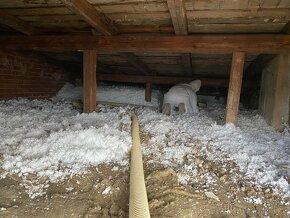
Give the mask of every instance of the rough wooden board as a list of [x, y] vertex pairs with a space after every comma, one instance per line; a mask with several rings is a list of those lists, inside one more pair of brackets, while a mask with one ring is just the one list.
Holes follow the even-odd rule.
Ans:
[[277, 8], [277, 7], [281, 1], [282, 0], [263, 0], [263, 2], [261, 6], [264, 8]]
[[188, 20], [189, 19], [194, 19], [209, 18], [207, 19], [214, 18], [259, 18], [263, 17], [268, 18], [278, 18], [282, 16], [289, 17], [290, 17], [290, 9], [288, 8], [281, 8], [279, 9], [269, 9], [249, 10], [212, 10], [192, 11], [187, 11]]
[[120, 34], [125, 33], [162, 33], [174, 33], [174, 29], [172, 25], [161, 26], [159, 25], [123, 25], [125, 23], [122, 23], [122, 25], [117, 25], [116, 26]]
[[276, 23], [272, 24], [193, 24], [195, 25], [189, 24], [188, 29], [189, 33], [277, 33], [281, 31], [281, 30], [285, 25], [285, 23]]
[[239, 0], [240, 1], [235, 1], [225, 0], [227, 1], [217, 0], [213, 1], [207, 0], [200, 0], [194, 1], [186, 0], [185, 3], [187, 10], [196, 10], [215, 9], [247, 9], [247, 6], [248, 2]]
[[67, 21], [81, 21], [82, 19], [83, 18], [79, 15], [73, 14], [68, 14], [66, 15], [44, 15], [38, 16], [40, 15], [30, 16], [19, 16], [19, 18], [25, 21], [32, 22], [56, 22], [63, 23]]
[[[115, 74], [106, 73], [100, 74], [101, 73], [97, 74], [97, 80], [106, 81], [130, 82], [133, 83], [145, 83], [166, 84], [174, 84], [182, 82], [189, 82], [198, 77], [194, 76], [196, 77], [184, 77], [180, 76], [176, 77], [172, 76], [145, 76], [135, 75]], [[202, 81], [203, 85], [209, 87], [227, 87], [228, 85], [228, 81], [227, 79], [223, 79], [213, 78], [212, 79], [208, 78], [203, 78], [199, 77]], [[249, 82], [248, 85], [251, 85], [251, 82]]]
[[[240, 0], [235, 1], [229, 0], [214, 0], [216, 1], [208, 0], [200, 0], [194, 1], [190, 0], [186, 0], [186, 2], [185, 2], [187, 10], [195, 10], [216, 9], [248, 9], [257, 8], [255, 9], [262, 8], [275, 8], [279, 4], [280, 0], [248, 0], [250, 1]], [[284, 7], [287, 6], [284, 3]]]
[[165, 2], [155, 3], [146, 2], [144, 3], [138, 3], [134, 2], [136, 3], [124, 4], [116, 4], [102, 5], [98, 4], [94, 5], [96, 8], [105, 13], [139, 13], [158, 12], [167, 12], [168, 10], [167, 6]]
[[154, 2], [159, 1], [161, 0], [88, 0], [89, 3], [94, 4], [119, 4], [121, 3], [126, 4], [134, 2], [135, 3]]
[[113, 23], [97, 10], [91, 4], [85, 0], [61, 0], [67, 7], [75, 13], [80, 15], [83, 20], [87, 23], [92, 26], [93, 29], [103, 34], [104, 35], [113, 35], [117, 33]]
[[278, 3], [280, 4], [276, 7], [281, 8], [290, 8], [290, 4], [289, 0], [282, 0]]
[[31, 1], [17, 0], [12, 0], [14, 1], [8, 0], [1, 0], [0, 3], [0, 8], [25, 8], [32, 7], [53, 6], [60, 6], [63, 4], [58, 0], [35, 0]]
[[[167, 3], [174, 29], [176, 35], [188, 35], [188, 24], [187, 20], [186, 11], [183, 0], [167, 0]], [[190, 75], [193, 73], [192, 66], [191, 56], [190, 53], [186, 53], [181, 55], [181, 58], [184, 70], [186, 75]]]
[[73, 14], [70, 10], [65, 7], [59, 6], [57, 7], [44, 7], [26, 8], [21, 8], [5, 9], [5, 11], [6, 11], [12, 15], [23, 16], [34, 16], [39, 15], [37, 16], [54, 15], [64, 15]]
[[256, 17], [250, 18], [246, 17], [234, 18], [197, 18], [188, 20], [188, 23], [191, 24], [268, 24], [285, 23], [289, 21], [290, 19], [290, 17], [283, 16], [279, 17], [281, 16], [275, 18], [269, 17]]
[[0, 23], [18, 31], [21, 33], [28, 35], [32, 35], [40, 33], [40, 31], [39, 31], [31, 25], [22, 20], [17, 17], [5, 12], [5, 11], [0, 9]]
[[[53, 32], [58, 33], [56, 32], [59, 29], [54, 29], [55, 31], [52, 31], [48, 29], [50, 28], [75, 28], [75, 32], [79, 32], [76, 30], [83, 31], [81, 30], [82, 28], [86, 29], [90, 26], [89, 25], [83, 21], [67, 21], [62, 23], [50, 21], [45, 21], [47, 22], [30, 22], [30, 24], [36, 27], [42, 28], [45, 33], [47, 29], [49, 33], [50, 32]], [[84, 32], [87, 33], [87, 31]], [[68, 29], [70, 30], [72, 29]], [[62, 33], [61, 31], [60, 33]]]
[[183, 0], [167, 0], [168, 8], [170, 12], [172, 22], [174, 27], [175, 33], [177, 35], [187, 35], [188, 33], [187, 26], [187, 22], [186, 11], [184, 5]]
[[238, 48], [240, 50], [251, 53], [269, 53], [273, 54], [278, 53], [289, 52], [290, 48], [289, 39], [289, 35], [276, 34], [276, 35], [267, 34], [251, 35], [244, 34], [240, 35], [224, 35], [202, 35], [180, 36], [125, 36], [93, 36], [73, 35], [69, 36], [65, 35], [33, 36], [0, 36], [0, 44], [2, 48], [9, 49], [17, 48], [18, 50], [28, 49], [48, 51], [70, 51], [85, 50], [89, 48], [97, 48], [99, 53], [126, 52], [167, 52], [186, 53], [190, 52], [201, 53], [230, 53]]

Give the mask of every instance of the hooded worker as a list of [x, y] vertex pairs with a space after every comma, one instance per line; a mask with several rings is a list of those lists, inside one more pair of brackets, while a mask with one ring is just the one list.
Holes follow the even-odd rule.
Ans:
[[200, 89], [201, 85], [201, 80], [195, 80], [187, 84], [178, 84], [172, 87], [164, 96], [162, 111], [163, 114], [170, 115], [175, 108], [178, 108], [178, 113], [181, 114], [185, 112], [186, 113], [198, 113], [197, 98], [196, 92]]

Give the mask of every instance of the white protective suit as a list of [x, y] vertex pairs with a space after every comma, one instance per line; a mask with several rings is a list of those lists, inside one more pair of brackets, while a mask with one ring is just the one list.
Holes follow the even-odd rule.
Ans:
[[164, 95], [164, 99], [163, 104], [169, 103], [171, 108], [171, 112], [173, 112], [175, 107], [178, 107], [180, 103], [184, 103], [185, 109], [185, 113], [196, 113], [199, 111], [197, 105], [197, 97], [196, 92], [200, 89], [201, 85], [201, 80], [195, 80], [187, 84], [178, 84], [174, 86]]

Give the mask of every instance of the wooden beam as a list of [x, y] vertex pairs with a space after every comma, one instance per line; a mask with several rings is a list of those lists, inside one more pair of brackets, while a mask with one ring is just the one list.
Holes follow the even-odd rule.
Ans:
[[66, 36], [55, 35], [47, 36], [0, 36], [0, 49], [32, 50], [63, 51], [89, 50], [96, 49], [99, 53], [122, 52], [171, 52], [188, 53], [192, 52], [211, 53], [231, 53], [237, 50], [245, 52], [274, 54], [285, 53], [290, 53], [290, 35], [276, 34], [270, 34], [248, 35], [199, 35], [177, 36], [94, 36], [74, 35]]
[[281, 31], [282, 34], [290, 34], [290, 21], [288, 21], [286, 25], [285, 25]]
[[243, 52], [234, 52], [233, 55], [232, 60], [232, 64], [231, 68], [229, 85], [228, 92], [227, 103], [225, 121], [227, 123], [231, 123], [236, 124], [237, 122], [237, 115], [239, 106], [240, 94], [242, 85], [243, 71], [245, 57], [245, 53]]
[[151, 102], [152, 88], [152, 83], [146, 83], [145, 96], [145, 101], [147, 102]]
[[[188, 35], [188, 26], [187, 22], [186, 11], [183, 0], [167, 0], [167, 3], [174, 29], [176, 35]], [[183, 54], [181, 57], [184, 68], [186, 74], [190, 76], [192, 73], [192, 69], [191, 54], [189, 53], [187, 54]]]
[[83, 52], [83, 103], [83, 111], [84, 113], [88, 113], [92, 112], [96, 110], [96, 57], [97, 51], [95, 50], [87, 50]]
[[[139, 83], [143, 83], [164, 84], [171, 84], [184, 83], [188, 83], [196, 79], [201, 79], [203, 88], [204, 87], [228, 87], [229, 83], [227, 79], [215, 78], [204, 78], [200, 75], [190, 76], [192, 77], [176, 76], [150, 76], [122, 74], [98, 73], [97, 76], [97, 80], [100, 81], [111, 81], [118, 82]], [[256, 84], [252, 81], [246, 80], [248, 81], [245, 81], [243, 86], [246, 87], [251, 87]]]
[[94, 28], [100, 32], [105, 35], [114, 35], [116, 32], [112, 23], [107, 22], [105, 17], [101, 14], [89, 3], [85, 0], [60, 0], [73, 11], [82, 16], [84, 20], [88, 23]]
[[146, 75], [151, 75], [151, 71], [149, 67], [134, 54], [132, 53], [124, 52], [123, 52], [119, 53], [119, 54], [130, 63], [137, 69], [141, 72]]
[[168, 7], [171, 17], [175, 32], [176, 35], [188, 35], [187, 22], [186, 12], [183, 0], [167, 0], [167, 3]]
[[36, 35], [41, 33], [42, 32], [38, 30], [26, 22], [16, 17], [9, 14], [2, 9], [0, 9], [0, 23], [5, 25], [26, 35]]

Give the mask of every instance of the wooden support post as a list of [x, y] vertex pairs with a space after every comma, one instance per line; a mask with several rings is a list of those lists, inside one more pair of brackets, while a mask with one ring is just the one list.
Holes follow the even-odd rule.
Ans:
[[282, 123], [287, 123], [289, 115], [289, 108], [290, 74], [290, 55], [285, 54], [281, 54], [276, 57], [267, 65], [263, 71], [261, 85], [259, 104], [259, 111], [264, 117], [268, 124], [278, 130], [282, 127]]
[[152, 87], [152, 83], [146, 83], [145, 96], [145, 101], [147, 102], [151, 102]]
[[231, 123], [236, 124], [237, 122], [237, 116], [239, 104], [241, 88], [242, 84], [243, 70], [244, 65], [245, 53], [243, 52], [234, 52], [232, 58], [232, 62], [230, 76], [229, 86], [228, 91], [227, 104], [225, 120], [226, 123]]
[[85, 50], [83, 53], [83, 111], [84, 113], [88, 113], [92, 112], [96, 110], [96, 57], [97, 51], [95, 50]]

